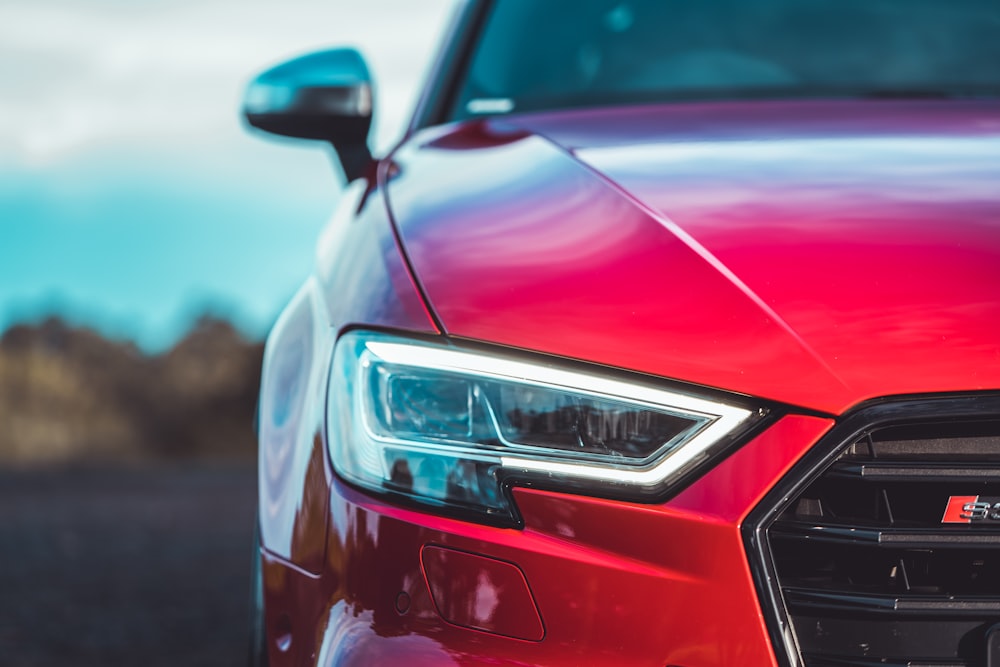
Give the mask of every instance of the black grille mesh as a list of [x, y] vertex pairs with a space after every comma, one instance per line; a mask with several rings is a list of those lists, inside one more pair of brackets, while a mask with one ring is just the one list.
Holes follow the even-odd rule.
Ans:
[[987, 637], [994, 624], [1000, 623], [1000, 521], [988, 517], [968, 523], [942, 523], [950, 498], [975, 497], [984, 502], [1000, 502], [1000, 419], [947, 420], [871, 428], [850, 443], [818, 477], [787, 503], [765, 532], [785, 614], [794, 632], [802, 662], [808, 667], [896, 665], [987, 667]]

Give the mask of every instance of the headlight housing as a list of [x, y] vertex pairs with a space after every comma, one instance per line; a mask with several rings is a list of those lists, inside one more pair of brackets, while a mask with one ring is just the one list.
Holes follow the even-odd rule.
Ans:
[[462, 347], [443, 341], [419, 340], [372, 332], [352, 331], [339, 338], [333, 361], [327, 407], [328, 441], [333, 466], [344, 479], [366, 488], [442, 508], [472, 512], [494, 521], [517, 522], [517, 514], [506, 489], [515, 483], [642, 501], [660, 499], [688, 478], [694, 470], [758, 422], [766, 411], [728, 394], [724, 400], [670, 388], [647, 377], [616, 374], [555, 363], [552, 359]]

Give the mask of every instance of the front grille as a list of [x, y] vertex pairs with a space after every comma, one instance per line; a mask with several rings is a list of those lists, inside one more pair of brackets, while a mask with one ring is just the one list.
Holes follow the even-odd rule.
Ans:
[[[919, 415], [919, 410], [881, 406], [868, 414], [875, 422], [836, 431], [803, 466], [796, 467], [782, 492], [768, 496], [778, 503], [755, 511], [757, 542], [750, 554], [761, 558], [763, 599], [773, 601], [774, 639], [784, 642], [788, 661], [810, 667], [877, 666], [998, 667], [1000, 659], [987, 656], [993, 626], [1000, 623], [1000, 404], [980, 397], [978, 401], [924, 402], [933, 415]], [[976, 409], [958, 410], [959, 415], [934, 414], [949, 405]], [[943, 523], [948, 507], [952, 521], [972, 516], [970, 523]]]

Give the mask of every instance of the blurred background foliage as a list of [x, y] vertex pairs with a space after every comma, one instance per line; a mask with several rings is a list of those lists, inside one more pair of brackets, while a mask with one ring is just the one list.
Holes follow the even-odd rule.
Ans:
[[85, 458], [91, 465], [96, 463], [233, 458], [252, 461], [255, 451], [252, 426], [263, 344], [247, 340], [228, 321], [204, 316], [172, 349], [157, 355], [145, 355], [134, 343], [109, 340], [90, 328], [70, 326], [54, 316], [37, 325], [13, 325], [0, 339], [0, 401], [6, 417], [0, 421], [0, 465], [33, 465], [70, 463]]

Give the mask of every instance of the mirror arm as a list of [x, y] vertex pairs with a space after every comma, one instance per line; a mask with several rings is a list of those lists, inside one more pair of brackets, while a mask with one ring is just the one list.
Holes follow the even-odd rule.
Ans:
[[339, 159], [342, 168], [348, 182], [352, 181], [365, 175], [374, 161], [373, 156], [366, 143], [343, 143], [331, 142]]

